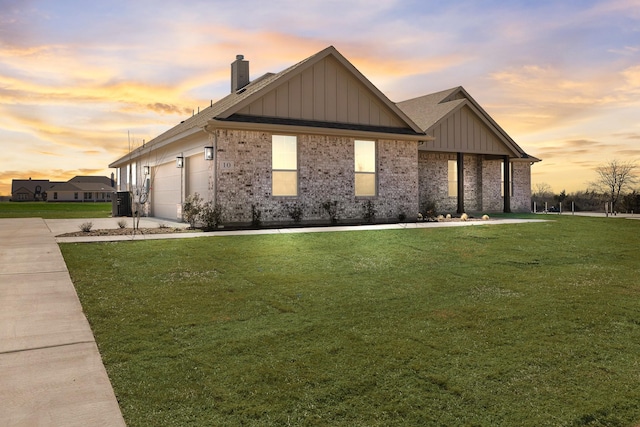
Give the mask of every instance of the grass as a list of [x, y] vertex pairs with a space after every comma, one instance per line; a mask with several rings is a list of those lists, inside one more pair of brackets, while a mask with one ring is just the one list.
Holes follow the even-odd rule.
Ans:
[[110, 217], [112, 208], [111, 203], [85, 203], [63, 202], [2, 202], [0, 205], [0, 218], [31, 218], [36, 217], [48, 219], [83, 218], [105, 218]]
[[61, 247], [128, 425], [197, 426], [445, 426], [631, 426], [640, 424], [640, 245], [638, 220], [556, 217], [552, 223], [333, 233], [246, 236], [93, 244], [65, 244]]

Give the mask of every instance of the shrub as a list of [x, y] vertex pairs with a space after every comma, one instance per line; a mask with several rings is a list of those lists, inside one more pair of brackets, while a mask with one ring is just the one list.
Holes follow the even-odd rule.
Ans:
[[93, 226], [93, 223], [91, 222], [85, 222], [81, 224], [80, 225], [79, 227], [82, 232], [90, 232]]
[[436, 217], [437, 215], [437, 209], [436, 204], [435, 202], [430, 200], [426, 200], [423, 205], [423, 210], [422, 208], [423, 216], [424, 218], [428, 219], [432, 219]]
[[118, 221], [117, 224], [120, 229], [122, 229], [126, 228], [126, 221], [123, 219], [122, 219]]
[[367, 223], [373, 223], [375, 219], [376, 211], [374, 203], [370, 200], [367, 200], [367, 201], [363, 203], [363, 217]]
[[336, 224], [338, 221], [338, 201], [327, 201], [322, 204], [323, 209], [326, 211], [329, 216], [330, 220], [332, 224]]
[[301, 206], [297, 204], [293, 204], [295, 205], [289, 205], [286, 207], [289, 217], [296, 223], [300, 223], [302, 219], [303, 215], [303, 210]]
[[190, 228], [195, 228], [195, 225], [199, 217], [202, 207], [203, 201], [197, 192], [195, 194], [187, 196], [184, 203], [183, 202], [182, 212], [184, 220], [190, 224]]
[[170, 228], [167, 224], [161, 223], [159, 223], [158, 226], [159, 229], [163, 229]]
[[485, 220], [489, 220], [490, 218], [489, 216], [485, 214], [485, 215], [482, 216], [482, 219]]
[[466, 213], [463, 213], [460, 218], [463, 221], [467, 221], [469, 217], [468, 216]]
[[253, 227], [260, 227], [262, 222], [261, 221], [261, 215], [262, 213], [260, 209], [254, 204], [252, 204], [252, 222], [251, 222]]
[[200, 219], [204, 225], [204, 229], [208, 231], [216, 229], [222, 221], [222, 210], [220, 205], [215, 205], [210, 201], [205, 203], [201, 210]]

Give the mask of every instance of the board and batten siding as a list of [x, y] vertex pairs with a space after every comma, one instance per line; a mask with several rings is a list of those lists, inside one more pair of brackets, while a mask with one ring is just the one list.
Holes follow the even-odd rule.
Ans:
[[430, 150], [446, 152], [456, 152], [480, 154], [506, 155], [511, 153], [505, 145], [486, 124], [475, 115], [469, 107], [465, 106], [431, 128], [428, 133], [434, 136], [435, 140], [426, 142], [426, 148]]
[[364, 84], [359, 81], [341, 64], [330, 56], [294, 76], [238, 112], [238, 114], [256, 116], [301, 120], [356, 124], [361, 125], [405, 128], [407, 125], [399, 120], [391, 110], [380, 102], [377, 98]]

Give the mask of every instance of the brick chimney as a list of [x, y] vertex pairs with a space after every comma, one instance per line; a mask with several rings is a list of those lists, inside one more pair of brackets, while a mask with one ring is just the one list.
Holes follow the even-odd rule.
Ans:
[[231, 65], [231, 92], [234, 93], [246, 86], [250, 83], [249, 76], [249, 62], [244, 60], [244, 55], [236, 55], [236, 59]]

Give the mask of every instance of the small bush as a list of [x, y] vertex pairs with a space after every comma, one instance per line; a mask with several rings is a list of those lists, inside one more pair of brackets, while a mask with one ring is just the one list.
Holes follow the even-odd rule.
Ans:
[[221, 224], [222, 220], [222, 210], [220, 205], [215, 205], [210, 201], [205, 203], [201, 210], [200, 215], [200, 219], [204, 225], [204, 229], [208, 231], [216, 229]]
[[423, 217], [429, 220], [435, 218], [437, 215], [437, 207], [435, 202], [430, 200], [426, 200], [423, 205], [422, 214], [423, 212]]
[[159, 229], [165, 229], [170, 228], [167, 224], [163, 223], [159, 223], [158, 226]]
[[93, 226], [93, 223], [91, 222], [83, 222], [79, 227], [82, 232], [90, 232]]
[[326, 211], [329, 216], [332, 225], [333, 224], [337, 224], [339, 218], [338, 217], [338, 201], [327, 201], [322, 204], [323, 209]]
[[460, 218], [463, 221], [467, 221], [469, 218], [467, 214], [465, 213], [463, 213]]
[[126, 228], [126, 221], [123, 219], [122, 219], [118, 221], [117, 224], [120, 229], [122, 229]]
[[260, 227], [262, 222], [261, 221], [261, 217], [262, 213], [260, 209], [254, 204], [252, 204], [252, 222], [251, 222], [253, 227]]
[[375, 219], [376, 211], [374, 203], [371, 200], [367, 200], [367, 201], [363, 203], [363, 217], [365, 221], [369, 223], [373, 223]]
[[297, 204], [295, 204], [286, 207], [289, 217], [296, 223], [300, 223], [302, 219], [303, 215], [303, 211], [302, 207]]
[[183, 202], [182, 211], [183, 219], [188, 222], [191, 229], [195, 228], [196, 223], [199, 217], [202, 207], [203, 201], [199, 194], [195, 192], [195, 194], [187, 196], [184, 203]]

